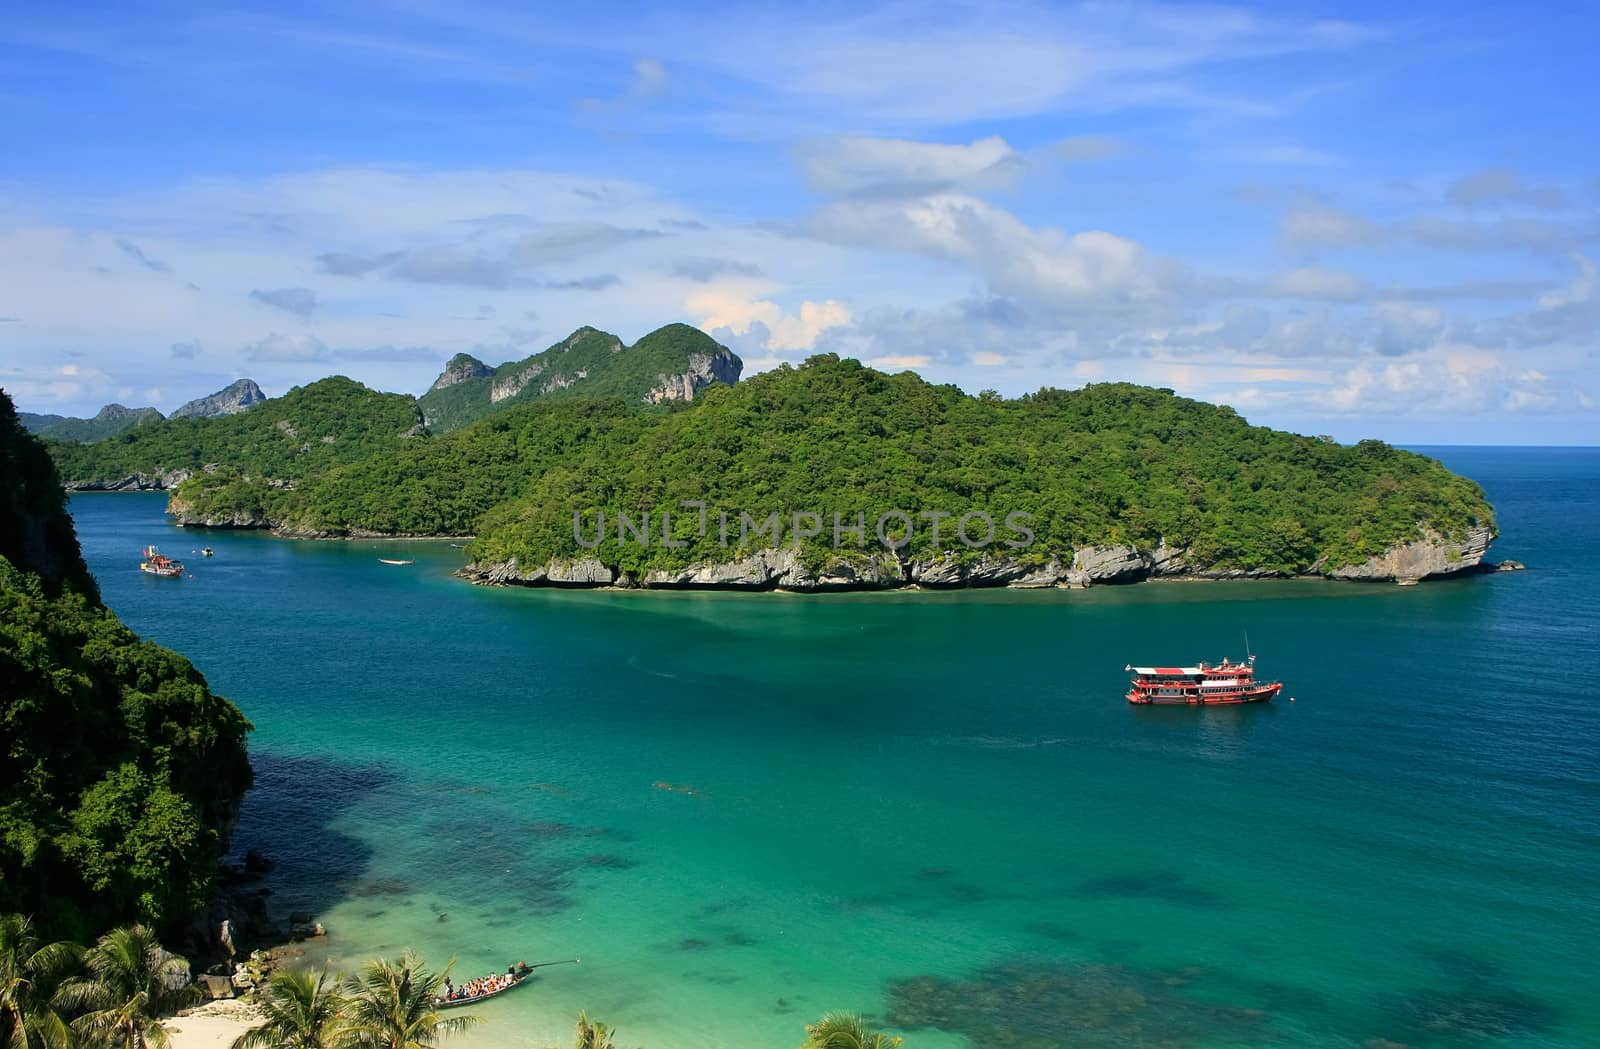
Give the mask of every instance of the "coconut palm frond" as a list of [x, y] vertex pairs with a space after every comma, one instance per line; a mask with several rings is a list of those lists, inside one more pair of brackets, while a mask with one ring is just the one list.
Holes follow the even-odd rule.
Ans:
[[857, 1014], [841, 1012], [827, 1014], [815, 1024], [806, 1025], [807, 1037], [800, 1049], [896, 1049], [903, 1044], [903, 1039], [870, 1030], [863, 1018]]

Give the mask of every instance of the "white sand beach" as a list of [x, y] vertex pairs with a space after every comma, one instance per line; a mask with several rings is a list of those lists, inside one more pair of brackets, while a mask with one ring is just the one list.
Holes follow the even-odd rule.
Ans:
[[254, 1006], [237, 1000], [219, 1000], [208, 1003], [162, 1022], [171, 1037], [171, 1049], [227, 1049], [236, 1038], [258, 1022], [259, 1014]]

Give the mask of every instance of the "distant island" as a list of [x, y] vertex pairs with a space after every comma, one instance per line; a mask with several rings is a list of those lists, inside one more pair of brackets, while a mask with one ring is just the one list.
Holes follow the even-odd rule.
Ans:
[[1053, 587], [1170, 578], [1313, 577], [1408, 581], [1478, 568], [1496, 531], [1483, 490], [1431, 459], [1371, 440], [1349, 446], [1249, 425], [1232, 410], [1132, 384], [1108, 383], [1008, 398], [931, 384], [910, 372], [891, 375], [827, 354], [739, 382], [739, 359], [696, 328], [672, 324], [627, 346], [614, 336], [586, 327], [534, 357], [493, 368], [459, 355], [421, 398], [375, 392], [341, 376], [322, 380], [228, 417], [164, 420], [95, 444], [49, 443], [69, 489], [170, 489], [169, 511], [185, 526], [266, 529], [288, 537], [474, 536], [464, 577], [508, 585], [815, 590], [990, 586]]
[[[50, 414], [16, 413], [23, 428], [41, 437], [61, 441], [92, 443], [107, 440], [149, 423], [164, 421], [167, 417], [154, 407], [129, 408], [117, 403], [106, 404], [93, 418], [84, 419]], [[236, 381], [217, 393], [189, 401], [174, 411], [171, 418], [199, 418], [235, 414], [265, 400], [265, 394], [253, 380], [247, 378]]]

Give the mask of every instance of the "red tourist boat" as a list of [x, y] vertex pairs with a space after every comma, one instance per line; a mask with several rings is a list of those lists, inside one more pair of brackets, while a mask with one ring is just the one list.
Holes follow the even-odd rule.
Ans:
[[140, 570], [145, 573], [162, 577], [181, 577], [184, 573], [184, 567], [182, 563], [163, 555], [153, 546], [148, 546], [144, 552], [144, 559], [140, 565]]
[[1254, 655], [1243, 662], [1231, 662], [1225, 658], [1220, 664], [1201, 663], [1197, 666], [1175, 667], [1125, 667], [1135, 675], [1127, 696], [1128, 702], [1138, 705], [1207, 705], [1240, 704], [1269, 701], [1283, 689], [1282, 682], [1259, 682], [1254, 680]]

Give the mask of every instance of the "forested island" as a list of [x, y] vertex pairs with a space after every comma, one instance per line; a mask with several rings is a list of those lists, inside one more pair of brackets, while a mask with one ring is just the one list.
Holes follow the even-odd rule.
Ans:
[[[722, 349], [701, 332], [672, 324], [631, 347], [588, 327], [534, 358], [492, 370], [459, 356], [422, 399], [379, 393], [340, 377], [321, 380], [231, 417], [159, 421], [101, 443], [49, 445], [69, 488], [169, 488], [171, 513], [185, 526], [263, 528], [291, 537], [474, 536], [465, 575], [480, 582], [535, 585], [817, 590], [902, 587], [1073, 586], [1154, 578], [1316, 577], [1405, 580], [1452, 574], [1478, 566], [1494, 534], [1493, 514], [1480, 487], [1431, 459], [1370, 440], [1350, 446], [1250, 425], [1231, 409], [1121, 382], [1041, 391], [1013, 399], [929, 383], [910, 371], [892, 375], [828, 354], [737, 382], [736, 373], [685, 387], [691, 395], [662, 400], [656, 380], [675, 367], [690, 374]], [[507, 376], [550, 375], [561, 353], [580, 354], [588, 394], [560, 382], [526, 400], [532, 379], [495, 402], [492, 389]], [[431, 416], [457, 423], [440, 433]]]

